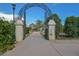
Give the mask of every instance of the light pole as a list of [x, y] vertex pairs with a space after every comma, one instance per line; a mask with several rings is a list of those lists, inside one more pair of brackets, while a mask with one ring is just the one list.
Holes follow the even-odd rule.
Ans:
[[16, 4], [12, 4], [13, 14], [13, 20], [15, 23], [15, 12]]
[[15, 12], [16, 4], [10, 4], [12, 5], [13, 13], [13, 17], [14, 29], [14, 34], [13, 38], [14, 40], [14, 44], [16, 41], [15, 37], [16, 39], [15, 32]]

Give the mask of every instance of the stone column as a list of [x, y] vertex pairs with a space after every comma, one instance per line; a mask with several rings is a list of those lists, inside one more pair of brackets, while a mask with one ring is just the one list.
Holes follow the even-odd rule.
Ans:
[[49, 40], [55, 40], [55, 28], [56, 22], [55, 24], [54, 20], [51, 19], [48, 23], [48, 36]]
[[15, 30], [16, 38], [16, 42], [18, 42], [22, 41], [24, 36], [22, 35], [24, 34], [23, 31], [23, 21], [19, 19], [17, 21], [16, 19], [15, 26], [16, 29]]

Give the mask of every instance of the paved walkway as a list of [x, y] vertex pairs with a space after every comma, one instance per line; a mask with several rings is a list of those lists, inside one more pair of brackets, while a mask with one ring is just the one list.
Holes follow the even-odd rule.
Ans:
[[3, 55], [6, 56], [63, 56], [61, 55], [67, 56], [71, 56], [69, 55], [74, 56], [79, 56], [79, 40], [75, 41], [76, 40], [72, 41], [74, 40], [71, 41], [67, 40], [63, 41], [65, 40], [60, 41], [62, 40], [58, 41], [57, 39], [57, 41], [53, 41], [45, 40], [42, 35], [38, 32], [33, 32], [31, 35], [21, 42], [17, 44], [16, 43], [16, 48], [15, 48], [11, 51], [8, 52]]

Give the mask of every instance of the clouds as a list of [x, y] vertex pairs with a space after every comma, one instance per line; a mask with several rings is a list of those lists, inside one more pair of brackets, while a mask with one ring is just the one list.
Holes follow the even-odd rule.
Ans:
[[[9, 21], [13, 20], [13, 15], [12, 14], [0, 13], [0, 17], [4, 17], [5, 19], [3, 20]], [[17, 18], [17, 15], [16, 16]]]

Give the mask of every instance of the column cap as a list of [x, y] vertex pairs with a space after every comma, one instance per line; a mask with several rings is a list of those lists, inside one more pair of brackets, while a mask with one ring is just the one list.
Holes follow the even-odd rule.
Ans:
[[23, 21], [19, 19], [17, 20], [16, 20], [15, 24], [22, 25], [23, 25]]
[[50, 21], [49, 19], [48, 25], [56, 25], [55, 21], [52, 19]]

